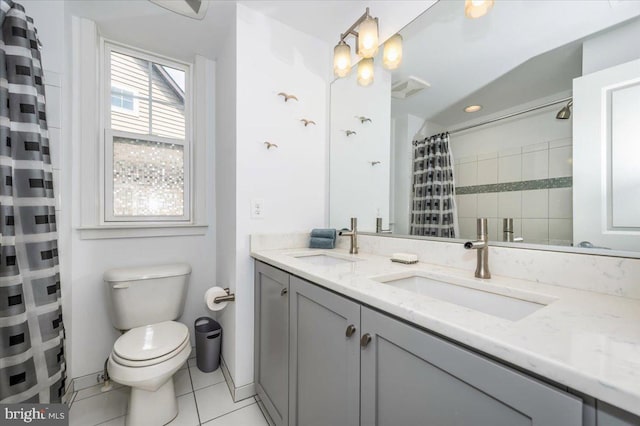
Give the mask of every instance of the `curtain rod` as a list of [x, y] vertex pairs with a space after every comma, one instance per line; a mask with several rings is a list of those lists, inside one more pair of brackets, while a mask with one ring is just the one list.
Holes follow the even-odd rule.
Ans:
[[565, 98], [554, 101], [537, 106], [524, 110], [504, 115], [497, 118], [471, 125], [452, 130], [449, 134], [459, 133], [477, 127], [482, 126], [506, 119], [538, 110], [554, 105], [566, 102], [572, 99], [572, 97]]

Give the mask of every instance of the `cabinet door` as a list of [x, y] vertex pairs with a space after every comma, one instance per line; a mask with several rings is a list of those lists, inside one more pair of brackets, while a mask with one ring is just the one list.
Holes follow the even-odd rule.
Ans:
[[360, 353], [359, 346], [360, 305], [312, 284], [292, 276], [291, 280], [290, 319], [290, 385], [289, 417], [291, 426], [355, 426], [359, 424], [359, 381], [360, 377], [359, 362]]
[[640, 417], [637, 416], [601, 401], [597, 401], [597, 426], [636, 426], [640, 425]]
[[362, 333], [370, 335], [371, 341], [361, 352], [361, 425], [420, 426], [426, 425], [449, 426], [518, 426], [522, 425], [543, 426], [582, 426], [582, 405], [579, 399], [511, 369], [435, 336], [384, 315], [362, 307]]
[[255, 262], [255, 366], [256, 388], [258, 394], [277, 426], [283, 426], [288, 424], [288, 371], [289, 317], [288, 306], [289, 274], [260, 262]]

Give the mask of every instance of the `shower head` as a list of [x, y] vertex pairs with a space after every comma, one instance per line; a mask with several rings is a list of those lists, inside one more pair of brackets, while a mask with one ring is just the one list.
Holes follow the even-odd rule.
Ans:
[[556, 115], [556, 119], [569, 119], [571, 115], [571, 108], [573, 104], [573, 100], [569, 100], [569, 102], [564, 106], [562, 108]]

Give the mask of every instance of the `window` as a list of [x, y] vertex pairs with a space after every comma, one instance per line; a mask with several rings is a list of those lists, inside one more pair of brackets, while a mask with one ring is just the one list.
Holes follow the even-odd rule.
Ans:
[[190, 131], [189, 66], [126, 48], [105, 43], [105, 95], [104, 218], [104, 222], [151, 222], [190, 221]]
[[137, 114], [138, 112], [137, 94], [134, 91], [125, 89], [112, 85], [111, 90], [111, 104], [112, 110], [124, 113], [133, 114]]

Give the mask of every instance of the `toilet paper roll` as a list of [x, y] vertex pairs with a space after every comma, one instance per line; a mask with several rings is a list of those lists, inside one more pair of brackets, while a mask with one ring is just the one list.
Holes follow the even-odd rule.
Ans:
[[214, 298], [221, 296], [226, 296], [227, 294], [225, 290], [220, 287], [215, 286], [208, 289], [205, 294], [204, 298], [207, 306], [211, 311], [219, 311], [223, 309], [227, 306], [228, 302], [214, 303]]

